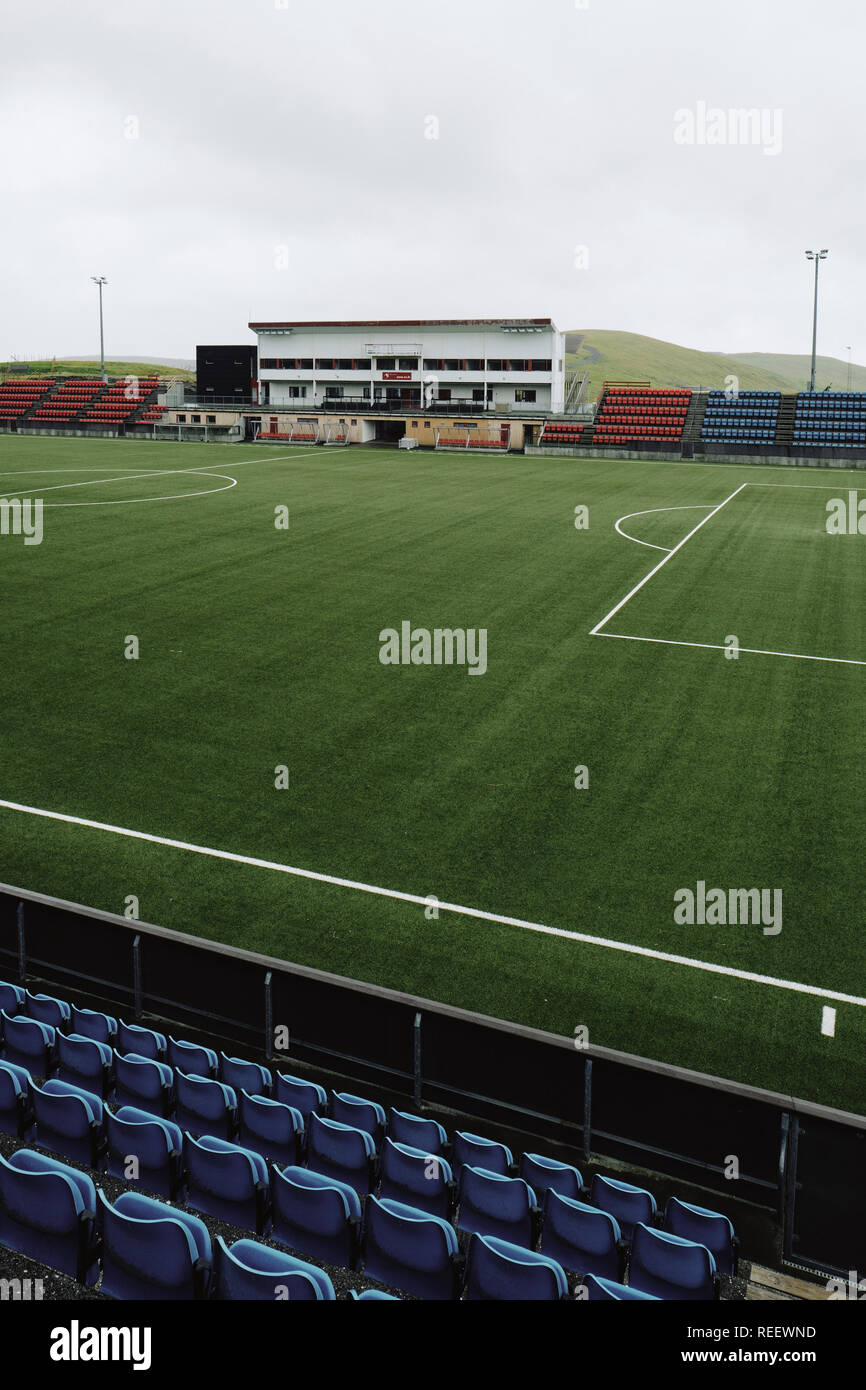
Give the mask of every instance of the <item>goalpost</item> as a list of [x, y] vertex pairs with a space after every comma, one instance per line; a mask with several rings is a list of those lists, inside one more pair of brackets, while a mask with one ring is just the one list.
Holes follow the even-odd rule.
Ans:
[[349, 442], [349, 432], [348, 427], [345, 423], [333, 424], [329, 422], [327, 426], [326, 435], [324, 442], [326, 446], [348, 446]]

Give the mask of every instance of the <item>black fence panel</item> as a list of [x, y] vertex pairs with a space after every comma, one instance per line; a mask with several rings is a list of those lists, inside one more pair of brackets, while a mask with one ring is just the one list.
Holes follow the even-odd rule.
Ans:
[[145, 1012], [169, 1017], [189, 1026], [210, 1031], [260, 1053], [265, 1047], [264, 1024], [265, 1020], [264, 972], [261, 964], [240, 957], [166, 936], [141, 933], [143, 1008]]
[[24, 936], [28, 974], [39, 976], [60, 988], [85, 988], [91, 993], [101, 993], [119, 1008], [132, 1009], [132, 934], [111, 920], [71, 913], [65, 906], [24, 899], [23, 904]]
[[312, 1064], [318, 1063], [340, 1071], [342, 1064], [351, 1063], [353, 1073], [375, 1079], [404, 1095], [411, 1095], [413, 1088], [413, 1026], [415, 1011], [411, 1006], [372, 990], [307, 975], [275, 970], [272, 979], [272, 1008], [274, 1029], [285, 1028], [290, 1033], [289, 1054]]
[[863, 1200], [866, 1183], [866, 1130], [833, 1123], [808, 1115], [795, 1119], [796, 1167], [796, 1186], [793, 1205], [793, 1220], [788, 1232], [785, 1255], [795, 1262], [821, 1270], [831, 1269], [846, 1279], [852, 1270], [858, 1271], [856, 1282], [866, 1279], [866, 1205]]
[[692, 1083], [684, 1078], [599, 1059], [593, 1063], [592, 1118], [593, 1148], [644, 1166], [683, 1175], [691, 1168], [691, 1179], [731, 1196], [733, 1192], [774, 1209], [778, 1204], [778, 1185], [781, 1144], [781, 1111], [771, 1104], [738, 1094], [735, 1088]]
[[492, 1027], [446, 1013], [428, 1012], [423, 1015], [421, 1046], [424, 1099], [453, 1107], [471, 1100], [473, 1112], [495, 1116], [505, 1109], [514, 1112], [513, 1122], [518, 1125], [520, 1116], [532, 1121], [532, 1128], [564, 1143], [577, 1143], [582, 1135], [584, 1100], [585, 1055], [570, 1047], [564, 1047], [529, 1036], [526, 1031]]

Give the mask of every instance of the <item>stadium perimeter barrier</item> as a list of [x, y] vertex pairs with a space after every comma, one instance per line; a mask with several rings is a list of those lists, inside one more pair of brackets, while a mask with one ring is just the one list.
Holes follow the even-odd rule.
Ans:
[[[414, 1103], [458, 1110], [580, 1150], [600, 1154], [732, 1197], [724, 1166], [731, 1155], [740, 1163], [735, 1196], [771, 1213], [781, 1233], [782, 1264], [816, 1273], [847, 1276], [852, 1268], [866, 1269], [866, 1118], [607, 1049], [577, 1046], [569, 1039], [0, 884], [0, 978], [76, 989], [111, 1006], [129, 1022], [151, 1015], [224, 1038], [245, 1054], [328, 1069], [383, 1088]], [[276, 1026], [289, 1029], [289, 1047], [274, 1053]]]

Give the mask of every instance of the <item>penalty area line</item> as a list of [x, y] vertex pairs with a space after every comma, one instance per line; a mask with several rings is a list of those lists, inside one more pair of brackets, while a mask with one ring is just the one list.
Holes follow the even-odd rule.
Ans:
[[[798, 993], [866, 1008], [866, 998], [686, 957], [649, 948], [566, 930], [478, 909], [436, 900], [439, 911], [570, 940], [584, 944]], [[431, 906], [431, 896], [422, 896], [221, 850], [1, 799], [0, 808], [128, 838], [249, 867], [257, 868], [425, 907]]]

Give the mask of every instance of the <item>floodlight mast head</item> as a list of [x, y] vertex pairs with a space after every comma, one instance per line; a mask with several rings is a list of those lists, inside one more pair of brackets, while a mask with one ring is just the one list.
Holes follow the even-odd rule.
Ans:
[[809, 250], [805, 252], [807, 259], [815, 262], [815, 279], [813, 325], [813, 335], [810, 391], [814, 393], [816, 382], [817, 333], [818, 295], [818, 275], [820, 262], [828, 257], [830, 251], [825, 248], [818, 251]]
[[102, 295], [102, 286], [108, 283], [105, 276], [91, 276], [92, 281], [97, 284], [99, 291], [100, 319], [100, 344], [101, 366], [101, 373], [103, 381], [107, 381], [105, 368], [104, 345], [103, 318]]

